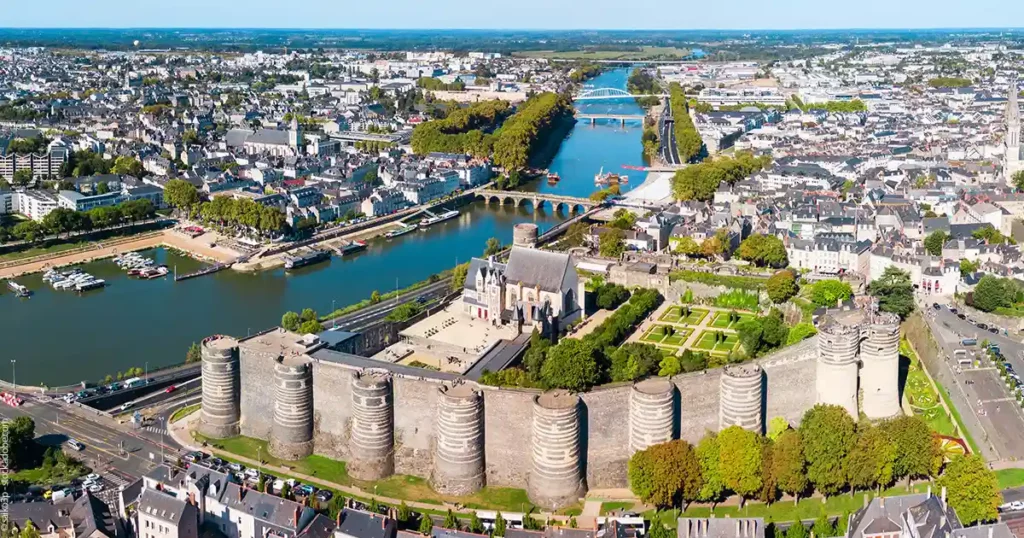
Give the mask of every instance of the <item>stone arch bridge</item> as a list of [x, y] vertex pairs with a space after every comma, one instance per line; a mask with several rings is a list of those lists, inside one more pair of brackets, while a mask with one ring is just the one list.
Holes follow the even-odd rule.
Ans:
[[488, 203], [496, 202], [501, 205], [511, 203], [517, 207], [528, 203], [535, 209], [540, 209], [546, 204], [555, 212], [565, 210], [569, 212], [580, 211], [587, 211], [602, 204], [591, 199], [543, 193], [516, 191], [507, 191], [488, 189], [476, 190], [476, 198], [481, 199]]

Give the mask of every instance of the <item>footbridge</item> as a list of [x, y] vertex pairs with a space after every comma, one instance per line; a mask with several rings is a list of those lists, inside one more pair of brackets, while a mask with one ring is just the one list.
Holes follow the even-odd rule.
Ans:
[[668, 94], [632, 94], [624, 90], [616, 88], [593, 88], [583, 90], [574, 96], [573, 101], [579, 101], [598, 100], [631, 99], [647, 97], [654, 97], [663, 98], [668, 97]]
[[511, 202], [516, 207], [529, 203], [535, 209], [539, 209], [546, 204], [555, 212], [566, 210], [570, 212], [580, 210], [588, 211], [602, 204], [586, 198], [581, 198], [543, 193], [518, 191], [506, 191], [488, 189], [476, 191], [475, 196], [489, 203], [496, 202], [503, 205]]

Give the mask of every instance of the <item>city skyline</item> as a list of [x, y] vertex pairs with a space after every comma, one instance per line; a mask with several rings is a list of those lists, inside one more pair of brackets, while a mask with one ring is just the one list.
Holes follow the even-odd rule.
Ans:
[[696, 17], [685, 6], [668, 4], [659, 0], [642, 0], [626, 3], [609, 0], [592, 0], [584, 6], [577, 2], [564, 2], [554, 5], [536, 0], [525, 0], [513, 11], [496, 17], [494, 11], [478, 9], [480, 4], [466, 0], [444, 0], [430, 4], [413, 0], [398, 0], [383, 8], [378, 5], [339, 5], [328, 0], [310, 0], [300, 10], [280, 11], [279, 6], [268, 0], [253, 0], [242, 5], [230, 0], [184, 0], [171, 12], [150, 4], [138, 5], [127, 0], [105, 0], [100, 4], [56, 0], [43, 9], [23, 8], [7, 14], [3, 28], [192, 28], [369, 29], [437, 29], [638, 30], [693, 29], [698, 30], [807, 30], [864, 29], [1012, 29], [1024, 23], [1024, 5], [1003, 0], [979, 0], [964, 11], [962, 2], [947, 0], [936, 2], [913, 0], [898, 3], [868, 0], [841, 16], [817, 2], [806, 0], [787, 0], [772, 2], [770, 6], [751, 0], [740, 0], [727, 6], [703, 6]]

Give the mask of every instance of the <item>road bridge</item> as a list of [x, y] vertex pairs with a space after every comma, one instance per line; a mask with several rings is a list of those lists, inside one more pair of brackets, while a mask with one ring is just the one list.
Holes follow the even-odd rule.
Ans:
[[583, 90], [574, 96], [573, 101], [604, 100], [624, 99], [628, 98], [633, 99], [647, 97], [667, 98], [669, 94], [632, 94], [624, 90], [616, 88], [592, 88]]
[[576, 113], [575, 116], [578, 120], [589, 120], [593, 126], [599, 120], [612, 120], [619, 121], [624, 126], [627, 121], [638, 121], [643, 122], [646, 116], [638, 114], [598, 114]]
[[547, 204], [554, 211], [566, 210], [571, 212], [580, 209], [589, 210], [601, 204], [589, 199], [543, 193], [518, 191], [506, 191], [488, 189], [476, 191], [475, 195], [489, 203], [496, 202], [502, 205], [511, 202], [517, 207], [529, 202], [536, 210]]

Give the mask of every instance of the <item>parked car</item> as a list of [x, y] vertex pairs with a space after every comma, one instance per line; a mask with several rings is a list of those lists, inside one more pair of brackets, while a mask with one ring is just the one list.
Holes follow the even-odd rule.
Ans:
[[954, 314], [958, 314], [958, 310], [955, 308], [949, 308], [950, 312]]
[[249, 468], [244, 471], [245, 476], [252, 478], [258, 479], [260, 474], [258, 470], [258, 469], [253, 468]]
[[962, 320], [964, 320], [966, 319], [966, 315], [961, 313], [956, 315], [958, 316], [957, 317]]
[[232, 462], [227, 465], [227, 467], [233, 471], [239, 472], [245, 470], [245, 467], [241, 464], [240, 463]]
[[69, 439], [66, 443], [66, 445], [76, 451], [80, 451], [84, 450], [85, 446], [80, 442], [74, 439]]
[[994, 334], [999, 334], [999, 329], [995, 327], [991, 327], [987, 330], [990, 332]]
[[983, 330], [987, 330], [988, 329], [988, 325], [984, 323], [977, 323], [976, 326], [981, 329]]
[[322, 502], [329, 502], [333, 497], [333, 493], [329, 490], [318, 490], [315, 495], [316, 499]]
[[182, 459], [187, 462], [194, 463], [201, 461], [205, 455], [203, 453], [196, 451], [184, 455]]

